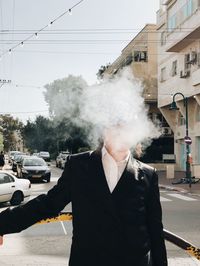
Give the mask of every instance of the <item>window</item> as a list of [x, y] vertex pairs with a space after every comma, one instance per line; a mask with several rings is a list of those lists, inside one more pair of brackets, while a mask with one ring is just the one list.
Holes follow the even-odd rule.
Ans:
[[179, 125], [181, 126], [186, 124], [185, 118], [181, 115], [179, 121]]
[[177, 14], [174, 15], [168, 19], [168, 29], [169, 31], [173, 31], [177, 26]]
[[171, 31], [172, 31], [184, 22], [187, 18], [191, 16], [198, 7], [199, 4], [198, 4], [196, 0], [187, 0], [185, 4], [173, 15], [169, 17], [168, 22], [168, 30]]
[[141, 62], [142, 61], [147, 62], [147, 51], [134, 51], [134, 61], [137, 62]]
[[196, 121], [199, 122], [200, 122], [200, 106], [197, 107], [196, 116]]
[[191, 68], [191, 64], [189, 63], [190, 61], [190, 54], [188, 53], [189, 54], [185, 54], [184, 63], [184, 67], [185, 71], [189, 70]]
[[166, 32], [164, 31], [162, 32], [161, 33], [161, 46], [165, 45], [166, 43]]
[[4, 173], [0, 173], [0, 184], [11, 183], [9, 182], [14, 182], [14, 179], [10, 176]]
[[172, 62], [172, 66], [171, 75], [173, 76], [177, 75], [177, 60], [176, 60]]
[[161, 74], [160, 81], [163, 82], [166, 80], [166, 67], [162, 67], [164, 68], [161, 68]]

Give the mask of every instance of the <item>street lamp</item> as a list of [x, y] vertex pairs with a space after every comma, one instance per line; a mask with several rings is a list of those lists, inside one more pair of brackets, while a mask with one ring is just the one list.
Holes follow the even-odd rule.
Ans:
[[192, 143], [191, 139], [188, 134], [188, 98], [183, 95], [182, 93], [178, 92], [173, 95], [173, 100], [169, 109], [172, 110], [179, 110], [179, 109], [176, 104], [175, 99], [175, 98], [177, 95], [181, 95], [183, 97], [185, 110], [185, 117], [186, 131], [186, 135], [184, 139], [186, 146], [186, 180], [184, 177], [183, 182], [184, 183], [189, 183], [189, 187], [191, 188], [192, 180], [191, 174], [190, 159], [190, 144]]

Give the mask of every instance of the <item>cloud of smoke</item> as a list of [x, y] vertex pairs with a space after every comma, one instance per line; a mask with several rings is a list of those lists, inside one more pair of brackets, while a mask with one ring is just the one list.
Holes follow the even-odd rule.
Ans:
[[159, 127], [155, 126], [149, 118], [147, 114], [148, 112], [147, 106], [145, 106], [142, 94], [143, 89], [140, 82], [134, 78], [130, 70], [127, 68], [112, 79], [107, 79], [98, 84], [85, 88], [81, 100], [81, 110], [80, 117], [82, 121], [86, 121], [92, 124], [93, 129], [89, 137], [92, 144], [97, 144], [98, 139], [104, 135], [106, 129], [114, 128], [117, 136], [116, 140], [125, 142], [130, 146], [134, 148], [137, 144], [143, 142], [150, 143], [149, 139], [160, 137], [160, 132]]

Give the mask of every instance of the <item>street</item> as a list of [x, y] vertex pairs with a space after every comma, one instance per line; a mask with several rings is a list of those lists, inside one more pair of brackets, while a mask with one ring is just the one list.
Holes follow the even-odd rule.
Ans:
[[[4, 244], [0, 249], [0, 265], [57, 265], [67, 265], [71, 243], [72, 229], [71, 222], [58, 222], [42, 225], [35, 225], [18, 234], [5, 235], [4, 240]], [[162, 189], [160, 191], [163, 213], [163, 218], [164, 228], [186, 239], [198, 247], [200, 246], [199, 234], [200, 232], [199, 224], [200, 216], [200, 197], [197, 195], [188, 195]], [[184, 251], [171, 244], [167, 243], [167, 248], [169, 261], [169, 265], [200, 265], [200, 263], [194, 258], [193, 264], [190, 264], [192, 260]], [[33, 198], [42, 193], [46, 193], [49, 189], [55, 185], [57, 180], [63, 171], [55, 167], [55, 165], [51, 165], [52, 173], [52, 181], [49, 183], [32, 183], [32, 196], [29, 198]], [[174, 264], [177, 258], [182, 261], [182, 264]], [[67, 206], [64, 211], [71, 211], [71, 207]], [[1, 206], [1, 211], [6, 208], [8, 204]]]

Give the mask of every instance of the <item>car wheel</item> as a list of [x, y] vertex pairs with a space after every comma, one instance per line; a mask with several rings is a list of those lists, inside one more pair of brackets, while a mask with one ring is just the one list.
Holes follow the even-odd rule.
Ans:
[[19, 205], [24, 199], [24, 197], [22, 193], [23, 192], [17, 191], [15, 192], [14, 193], [10, 201], [11, 205]]

